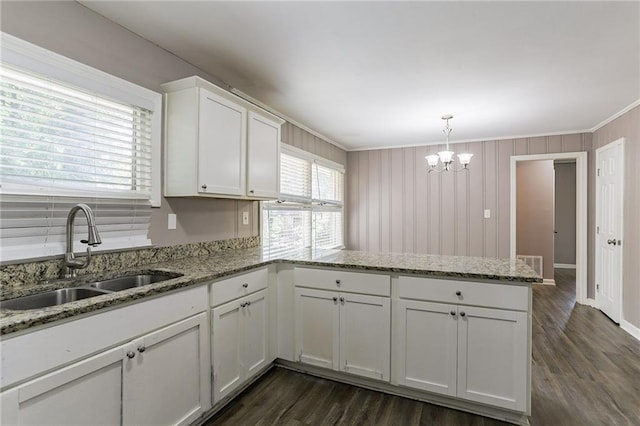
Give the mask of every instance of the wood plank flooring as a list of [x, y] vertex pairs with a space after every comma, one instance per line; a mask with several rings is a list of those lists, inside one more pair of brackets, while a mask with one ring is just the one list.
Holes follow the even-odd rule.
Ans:
[[[575, 276], [572, 270], [556, 270], [556, 286], [534, 285], [533, 312], [532, 412], [530, 419], [531, 425], [640, 425], [640, 343], [621, 329], [597, 309], [575, 304]], [[475, 415], [364, 389], [294, 372], [276, 367], [207, 422], [206, 426], [223, 425], [486, 425], [504, 425], [505, 423]]]

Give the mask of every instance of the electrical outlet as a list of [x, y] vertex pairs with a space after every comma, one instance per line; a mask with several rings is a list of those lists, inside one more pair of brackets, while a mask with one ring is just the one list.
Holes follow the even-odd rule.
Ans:
[[175, 214], [170, 213], [169, 215], [168, 213], [168, 229], [171, 230], [175, 230], [177, 225], [177, 215]]
[[484, 212], [484, 218], [486, 219], [491, 218], [491, 210], [489, 209], [485, 209]]
[[245, 211], [244, 211], [242, 215], [242, 221], [243, 225], [248, 225], [249, 223], [249, 212]]

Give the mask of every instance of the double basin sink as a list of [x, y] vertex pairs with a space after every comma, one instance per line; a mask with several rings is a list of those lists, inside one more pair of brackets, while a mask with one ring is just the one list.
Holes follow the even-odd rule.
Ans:
[[105, 280], [92, 282], [78, 287], [64, 288], [6, 300], [0, 302], [0, 309], [13, 310], [25, 310], [42, 308], [60, 305], [71, 302], [142, 286], [179, 277], [183, 274], [151, 274], [142, 274], [128, 275], [116, 278]]

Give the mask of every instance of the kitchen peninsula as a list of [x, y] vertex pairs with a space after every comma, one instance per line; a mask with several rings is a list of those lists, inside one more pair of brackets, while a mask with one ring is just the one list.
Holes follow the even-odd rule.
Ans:
[[[86, 412], [102, 413], [105, 422], [132, 423], [145, 416], [163, 395], [154, 391], [134, 404], [126, 395], [145, 388], [145, 380], [166, 380], [144, 374], [146, 364], [150, 371], [170, 371], [172, 367], [161, 363], [179, 362], [183, 375], [178, 379], [167, 373], [167, 384], [177, 380], [183, 397], [164, 405], [163, 419], [178, 424], [191, 424], [219, 409], [274, 364], [313, 374], [522, 424], [530, 410], [531, 319], [531, 284], [542, 279], [521, 261], [468, 257], [363, 252], [346, 250], [302, 251], [286, 257], [265, 255], [260, 247], [237, 250], [225, 250], [203, 256], [169, 259], [160, 262], [132, 265], [125, 271], [183, 274], [176, 278], [52, 307], [27, 311], [0, 310], [0, 330], [2, 334], [2, 390], [3, 418], [24, 425], [41, 415], [54, 416], [47, 401], [74, 401], [80, 394], [91, 395], [99, 386], [122, 390], [122, 395], [114, 396], [109, 409], [87, 403]], [[3, 299], [52, 288], [86, 284], [97, 277], [85, 274], [74, 281], [53, 281], [35, 286], [26, 282], [3, 292]], [[100, 279], [123, 275], [124, 268], [111, 268], [120, 272], [100, 273]], [[128, 373], [124, 375], [101, 373], [112, 369]], [[24, 350], [38, 345], [38, 351]]]

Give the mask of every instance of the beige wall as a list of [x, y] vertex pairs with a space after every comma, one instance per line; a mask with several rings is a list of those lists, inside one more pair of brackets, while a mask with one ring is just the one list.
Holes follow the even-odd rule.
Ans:
[[555, 224], [554, 260], [555, 264], [576, 265], [576, 163], [561, 163], [555, 162]]
[[[75, 2], [3, 2], [0, 6], [2, 31], [154, 91], [162, 92], [159, 84], [188, 76], [197, 75], [217, 84], [224, 84], [214, 76], [208, 74], [131, 32]], [[166, 198], [159, 209], [153, 209], [150, 230], [150, 237], [153, 243], [159, 246], [208, 241], [257, 235], [259, 231], [259, 203], [220, 199], [198, 199]], [[287, 142], [344, 164], [346, 160], [345, 152], [287, 123], [283, 128], [283, 136]], [[167, 230], [167, 216], [170, 212], [177, 214], [177, 230]], [[242, 225], [242, 211], [250, 212], [250, 225]]]
[[541, 161], [526, 161], [518, 162], [516, 166], [516, 255], [534, 255], [543, 257], [543, 278], [553, 280], [554, 276], [554, 168], [552, 159]]
[[[640, 171], [638, 166], [640, 162], [640, 105], [595, 132], [593, 136], [593, 153], [590, 160], [592, 167], [595, 162], [595, 150], [622, 137], [625, 138], [624, 154], [625, 158], [624, 183], [624, 224], [623, 247], [624, 251], [623, 260], [623, 318], [636, 327], [640, 327]], [[589, 212], [595, 212], [595, 174], [591, 173], [589, 181]], [[595, 227], [595, 217], [593, 213], [590, 218], [589, 227], [590, 233], [593, 234]], [[594, 274], [594, 263], [589, 261], [589, 273]], [[593, 254], [594, 239], [590, 239], [589, 251]]]

